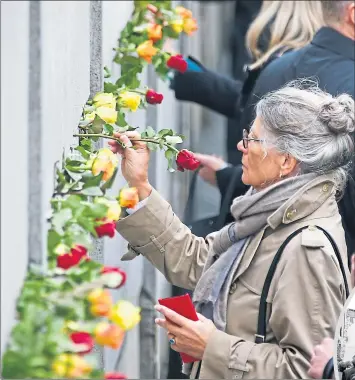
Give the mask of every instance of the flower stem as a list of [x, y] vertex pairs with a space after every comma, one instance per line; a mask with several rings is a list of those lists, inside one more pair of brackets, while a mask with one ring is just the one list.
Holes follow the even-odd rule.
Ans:
[[126, 148], [126, 145], [119, 140], [119, 139], [112, 136], [107, 135], [103, 134], [93, 134], [87, 133], [89, 134], [74, 134], [73, 137], [99, 137], [113, 140], [120, 144], [123, 147], [121, 148]]
[[[113, 140], [119, 143], [122, 147], [122, 148], [126, 148], [126, 145], [119, 140], [119, 139], [112, 136], [107, 135], [103, 134], [75, 134], [72, 136], [77, 137], [99, 137]], [[136, 141], [147, 142], [151, 143], [160, 144], [160, 140], [141, 138], [143, 139], [133, 139], [130, 141]], [[180, 153], [178, 152], [180, 151], [170, 144], [163, 142], [163, 145], [167, 147], [168, 149], [172, 150], [176, 153]]]

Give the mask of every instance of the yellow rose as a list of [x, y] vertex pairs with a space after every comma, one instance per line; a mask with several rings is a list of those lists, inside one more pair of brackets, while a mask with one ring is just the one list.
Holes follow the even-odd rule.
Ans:
[[93, 290], [88, 294], [87, 298], [88, 300], [91, 304], [90, 309], [91, 314], [95, 316], [108, 316], [110, 313], [112, 308], [113, 302], [111, 295], [107, 289], [103, 289], [99, 288]]
[[97, 93], [93, 99], [93, 101], [94, 105], [98, 108], [99, 107], [105, 107], [115, 109], [116, 107], [116, 100], [115, 96], [111, 93]]
[[138, 204], [139, 200], [138, 192], [137, 188], [133, 187], [131, 188], [125, 188], [120, 191], [118, 199], [119, 199], [120, 206], [126, 208], [133, 208]]
[[96, 198], [95, 202], [103, 204], [107, 206], [108, 208], [107, 212], [106, 217], [108, 221], [118, 221], [120, 217], [121, 213], [121, 208], [119, 203], [115, 200], [109, 200], [105, 198]]
[[92, 371], [92, 367], [81, 357], [75, 354], [61, 354], [56, 358], [52, 364], [52, 369], [55, 374], [60, 378], [83, 378]]
[[102, 179], [105, 181], [109, 180], [112, 176], [118, 163], [118, 159], [116, 155], [109, 149], [108, 148], [104, 148], [99, 150], [96, 157], [93, 162], [92, 167], [92, 171], [93, 175], [97, 176], [100, 172], [104, 172]]
[[113, 124], [115, 123], [117, 119], [117, 115], [118, 115], [116, 110], [108, 107], [103, 106], [97, 108], [96, 113], [99, 117], [107, 123], [109, 124]]
[[125, 331], [133, 328], [140, 322], [141, 318], [140, 312], [141, 310], [140, 308], [135, 306], [131, 303], [127, 301], [122, 300], [117, 302], [113, 307], [109, 316], [109, 319], [114, 323], [120, 327]]
[[151, 25], [150, 23], [147, 29], [148, 34], [148, 38], [154, 42], [161, 40], [163, 35], [162, 32], [162, 25], [160, 25], [152, 23]]
[[196, 19], [192, 18], [188, 18], [184, 20], [183, 29], [186, 34], [191, 35], [196, 31], [198, 30], [198, 27]]
[[158, 51], [158, 49], [153, 46], [153, 41], [151, 40], [149, 40], [142, 43], [138, 46], [136, 50], [139, 57], [150, 63], [152, 62], [152, 57], [156, 55]]
[[95, 118], [96, 114], [95, 112], [92, 112], [85, 114], [85, 116], [84, 120], [93, 121]]
[[183, 30], [184, 21], [182, 20], [172, 20], [170, 24], [171, 28], [173, 29], [175, 33], [180, 34]]
[[126, 91], [119, 94], [119, 105], [124, 108], [128, 108], [132, 111], [136, 111], [137, 110], [139, 106], [141, 101], [141, 97], [139, 94], [128, 91]]

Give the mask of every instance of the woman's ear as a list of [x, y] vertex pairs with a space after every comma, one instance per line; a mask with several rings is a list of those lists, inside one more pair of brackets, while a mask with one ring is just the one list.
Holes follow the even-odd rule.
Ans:
[[281, 168], [280, 171], [282, 175], [282, 177], [286, 177], [287, 176], [295, 170], [297, 166], [297, 161], [294, 157], [289, 154], [286, 154], [282, 156]]

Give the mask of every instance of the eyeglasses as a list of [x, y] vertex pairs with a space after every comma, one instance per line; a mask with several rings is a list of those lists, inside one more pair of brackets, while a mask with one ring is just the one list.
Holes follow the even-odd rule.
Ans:
[[243, 136], [242, 141], [243, 139], [243, 145], [244, 149], [247, 149], [248, 147], [248, 142], [251, 141], [261, 142], [265, 141], [263, 139], [249, 138], [249, 133], [245, 128], [243, 131]]

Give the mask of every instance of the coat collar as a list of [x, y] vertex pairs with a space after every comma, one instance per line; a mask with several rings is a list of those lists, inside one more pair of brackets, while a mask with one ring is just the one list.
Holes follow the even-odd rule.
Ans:
[[331, 51], [344, 57], [355, 61], [355, 47], [354, 45], [355, 41], [341, 34], [341, 33], [330, 27], [322, 27], [316, 34], [313, 39], [311, 43], [312, 44], [325, 49], [326, 50]]
[[308, 216], [318, 209], [328, 198], [335, 194], [335, 183], [331, 175], [322, 175], [311, 181], [299, 190], [280, 207], [272, 214], [268, 217], [268, 224], [272, 229], [276, 229], [281, 224], [288, 224], [304, 218]]

